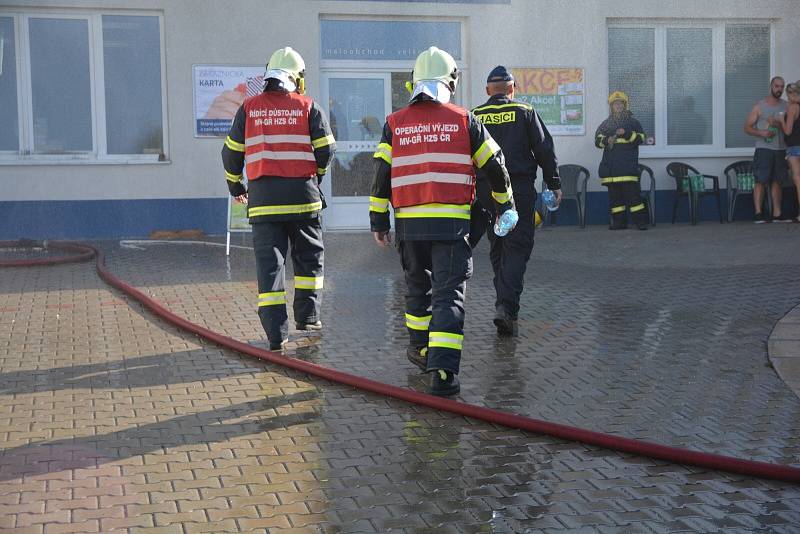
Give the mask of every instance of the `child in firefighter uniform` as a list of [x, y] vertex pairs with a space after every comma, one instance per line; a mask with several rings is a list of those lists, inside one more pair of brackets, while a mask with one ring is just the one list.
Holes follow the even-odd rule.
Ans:
[[419, 55], [414, 65], [412, 92], [409, 105], [388, 116], [380, 143], [374, 155], [377, 161], [377, 172], [371, 188], [370, 207], [370, 226], [377, 243], [386, 247], [390, 241], [389, 202], [394, 207], [395, 230], [407, 287], [405, 320], [411, 338], [407, 358], [424, 371], [432, 373], [430, 393], [446, 397], [460, 392], [458, 376], [463, 342], [464, 309], [466, 281], [472, 273], [472, 257], [469, 243], [470, 207], [475, 195], [475, 166], [491, 181], [492, 196], [498, 205], [498, 214], [514, 207], [509, 178], [500, 149], [480, 122], [467, 110], [450, 103], [458, 78], [457, 65], [449, 53], [431, 46]]
[[[335, 142], [324, 113], [312, 99], [304, 95], [304, 62], [299, 53], [288, 46], [276, 51], [271, 57], [266, 67], [264, 92], [246, 100], [237, 113], [222, 151], [222, 158], [230, 194], [242, 202], [247, 202], [247, 215], [252, 226], [258, 282], [258, 314], [269, 341], [270, 350], [282, 350], [288, 338], [288, 321], [284, 275], [286, 257], [290, 243], [294, 272], [294, 317], [297, 330], [319, 330], [322, 326], [320, 319], [320, 291], [323, 286], [323, 268], [324, 252], [320, 214], [324, 202], [319, 186], [334, 154]], [[248, 179], [248, 190], [244, 186], [242, 176], [245, 165]]]
[[628, 109], [628, 96], [620, 91], [615, 91], [608, 98], [610, 109], [610, 116], [600, 124], [595, 135], [595, 146], [604, 150], [599, 168], [600, 183], [608, 187], [609, 205], [611, 222], [610, 230], [627, 229], [627, 217], [626, 210], [630, 211], [634, 223], [639, 230], [647, 230], [648, 215], [647, 209], [641, 197], [638, 162], [639, 146], [645, 139], [645, 134], [639, 122]]

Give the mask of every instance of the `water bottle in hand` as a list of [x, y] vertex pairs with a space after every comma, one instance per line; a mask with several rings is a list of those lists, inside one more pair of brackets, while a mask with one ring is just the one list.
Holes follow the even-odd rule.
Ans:
[[517, 212], [514, 208], [504, 211], [497, 219], [494, 226], [494, 231], [496, 235], [502, 237], [507, 235], [517, 224], [519, 217]]
[[557, 211], [558, 207], [555, 193], [552, 191], [547, 189], [542, 192], [542, 199], [543, 203], [549, 211]]

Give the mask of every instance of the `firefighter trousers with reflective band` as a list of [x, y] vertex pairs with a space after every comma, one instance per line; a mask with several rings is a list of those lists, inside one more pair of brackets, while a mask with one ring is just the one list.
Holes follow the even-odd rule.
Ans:
[[288, 337], [288, 322], [285, 291], [285, 265], [287, 252], [291, 243], [291, 254], [295, 278], [295, 286], [293, 307], [295, 323], [314, 323], [320, 319], [321, 296], [319, 291], [322, 287], [324, 254], [321, 223], [319, 216], [313, 218], [289, 221], [261, 222], [252, 225], [258, 283], [259, 298], [258, 313], [262, 325], [270, 342], [279, 343]]
[[531, 185], [527, 188], [520, 183], [512, 185], [514, 192], [515, 205], [519, 215], [518, 224], [504, 237], [497, 236], [491, 227], [486, 230], [490, 245], [490, 258], [494, 274], [493, 280], [496, 293], [496, 301], [495, 306], [497, 310], [503, 310], [512, 317], [516, 319], [518, 315], [520, 298], [523, 290], [525, 273], [534, 245], [534, 234], [535, 228], [534, 211], [535, 193], [532, 180], [528, 179], [525, 183]]
[[458, 374], [462, 350], [466, 283], [472, 274], [472, 251], [465, 237], [454, 240], [427, 241], [401, 240], [398, 245], [407, 286], [406, 307], [406, 324], [409, 331], [411, 344], [418, 347], [427, 346], [427, 371], [442, 369]]
[[641, 196], [640, 184], [634, 180], [629, 182], [609, 183], [608, 188], [609, 206], [612, 224], [615, 227], [621, 227], [626, 226], [627, 218], [626, 211], [630, 209], [632, 221], [637, 225], [646, 225], [649, 220], [646, 206]]

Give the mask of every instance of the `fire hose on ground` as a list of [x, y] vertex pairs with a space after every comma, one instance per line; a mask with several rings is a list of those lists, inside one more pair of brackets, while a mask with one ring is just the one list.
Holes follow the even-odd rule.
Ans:
[[189, 321], [167, 309], [140, 291], [116, 277], [106, 267], [103, 252], [87, 244], [71, 242], [42, 242], [23, 240], [19, 241], [0, 241], [0, 248], [30, 248], [39, 247], [71, 253], [50, 258], [23, 259], [0, 261], [0, 267], [24, 267], [83, 262], [95, 257], [97, 273], [105, 282], [137, 301], [157, 316], [179, 328], [190, 332], [216, 345], [327, 380], [347, 385], [361, 390], [508, 427], [599, 447], [676, 463], [762, 478], [796, 483], [800, 482], [800, 468], [701, 452], [623, 437], [540, 420], [436, 396], [346, 373], [256, 347], [223, 335]]

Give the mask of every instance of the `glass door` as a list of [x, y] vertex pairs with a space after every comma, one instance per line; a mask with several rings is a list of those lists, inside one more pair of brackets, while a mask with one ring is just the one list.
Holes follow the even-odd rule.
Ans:
[[[337, 153], [322, 186], [328, 205], [323, 217], [325, 229], [369, 229], [369, 194], [375, 171], [373, 155], [382, 135], [382, 130], [387, 115], [407, 105], [410, 95], [405, 84], [411, 79], [411, 67], [406, 70], [389, 71], [347, 70], [323, 72], [322, 80], [323, 88], [322, 95], [337, 145]], [[458, 104], [461, 88], [459, 87], [453, 101]]]
[[323, 75], [323, 101], [327, 103], [328, 115], [337, 146], [336, 156], [323, 184], [323, 190], [327, 198], [328, 208], [323, 218], [326, 228], [351, 229], [369, 228], [369, 196], [375, 168], [372, 156], [380, 140], [384, 123], [391, 105], [391, 82], [389, 73], [341, 72], [332, 72]]

